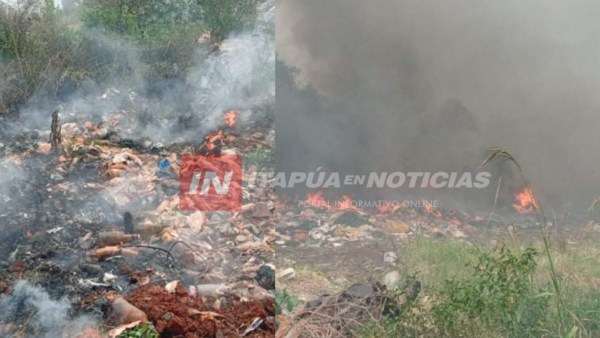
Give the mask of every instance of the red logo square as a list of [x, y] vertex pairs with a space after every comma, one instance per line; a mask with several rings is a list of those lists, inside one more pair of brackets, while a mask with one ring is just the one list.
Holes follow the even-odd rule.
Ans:
[[185, 211], [241, 211], [242, 203], [242, 155], [180, 155], [180, 210]]

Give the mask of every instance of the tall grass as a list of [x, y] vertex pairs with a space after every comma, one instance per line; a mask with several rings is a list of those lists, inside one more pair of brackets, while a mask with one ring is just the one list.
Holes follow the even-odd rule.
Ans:
[[[500, 246], [487, 251], [464, 243], [442, 242], [419, 237], [415, 241], [407, 242], [402, 246], [403, 268], [407, 278], [414, 272], [423, 285], [422, 294], [416, 301], [404, 307], [400, 314], [388, 317], [381, 321], [368, 324], [357, 334], [361, 337], [463, 337], [467, 338], [492, 337], [513, 338], [535, 337], [556, 338], [577, 337], [596, 338], [600, 333], [600, 291], [593, 285], [600, 277], [596, 262], [600, 255], [600, 251], [591, 244], [563, 254], [553, 251], [558, 270], [565, 278], [562, 291], [570, 318], [566, 324], [561, 322], [553, 303], [554, 292], [545, 292], [551, 285], [548, 274], [548, 262], [546, 256], [536, 254], [544, 252], [544, 245], [540, 242], [535, 247], [519, 248], [512, 246]], [[567, 279], [573, 282], [567, 287]]]
[[523, 185], [530, 196], [531, 200], [534, 201], [533, 206], [534, 212], [544, 244], [544, 250], [547, 257], [551, 272], [550, 276], [554, 290], [554, 297], [561, 324], [566, 324], [567, 320], [566, 316], [567, 312], [564, 301], [560, 284], [556, 272], [554, 261], [550, 249], [550, 245], [548, 237], [545, 231], [546, 223], [546, 217], [541, 202], [536, 198], [531, 189], [520, 165], [511, 153], [505, 150], [499, 149], [494, 149], [481, 165], [482, 167], [495, 160], [502, 162], [508, 161], [513, 163], [516, 167], [522, 180]]

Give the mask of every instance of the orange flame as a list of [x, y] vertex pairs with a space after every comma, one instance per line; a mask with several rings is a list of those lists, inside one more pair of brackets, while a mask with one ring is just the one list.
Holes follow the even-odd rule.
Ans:
[[356, 206], [352, 204], [353, 200], [351, 196], [347, 195], [340, 196], [342, 197], [334, 203], [331, 203], [323, 198], [323, 191], [318, 191], [314, 193], [307, 193], [307, 199], [305, 200], [305, 204], [317, 208], [325, 208], [328, 210], [359, 210]]
[[353, 201], [352, 197], [351, 197], [347, 195], [343, 195], [341, 198], [341, 200], [336, 203], [336, 207], [337, 206], [339, 210], [357, 210], [357, 207], [352, 205], [352, 201]]
[[381, 214], [390, 213], [394, 214], [398, 210], [399, 210], [403, 207], [402, 204], [392, 205], [389, 204], [389, 203], [385, 203], [383, 204], [377, 208], [378, 210]]
[[434, 209], [432, 204], [426, 201], [423, 201], [423, 210], [425, 214], [432, 215], [437, 218], [443, 218], [443, 214], [438, 210], [436, 210]]
[[518, 202], [512, 205], [519, 213], [524, 214], [530, 213], [534, 211], [539, 207], [538, 202], [536, 201], [530, 188], [526, 187], [523, 191], [520, 192], [515, 195], [515, 198]]
[[323, 192], [318, 190], [315, 194], [307, 193], [307, 198], [305, 202], [305, 203], [310, 205], [311, 207], [332, 209], [331, 208], [331, 207], [327, 201], [323, 198]]
[[222, 141], [223, 139], [223, 133], [220, 129], [216, 134], [206, 136], [205, 147], [210, 151], [214, 150], [216, 147], [216, 142], [218, 141]]
[[224, 118], [226, 122], [229, 127], [234, 127], [236, 122], [236, 111], [234, 110], [232, 110], [230, 111], [224, 115]]

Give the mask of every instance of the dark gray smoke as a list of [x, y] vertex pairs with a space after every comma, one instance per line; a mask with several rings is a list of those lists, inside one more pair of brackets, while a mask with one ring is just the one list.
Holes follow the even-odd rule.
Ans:
[[[278, 5], [277, 48], [280, 60], [299, 71], [294, 81], [313, 87], [316, 92], [279, 85], [288, 79], [287, 67], [279, 67], [277, 101], [278, 139], [278, 162], [281, 170], [313, 170], [322, 165], [336, 170], [356, 172], [375, 171], [451, 171], [474, 170], [484, 157], [487, 149], [498, 147], [511, 151], [521, 163], [529, 180], [543, 201], [581, 211], [587, 208], [592, 198], [600, 194], [600, 155], [597, 151], [600, 103], [597, 92], [600, 87], [600, 26], [597, 19], [600, 3], [584, 0], [564, 2], [530, 1], [442, 1], [282, 0]], [[507, 167], [495, 171], [484, 204], [493, 201], [495, 183], [501, 170], [508, 190], [518, 189], [519, 181], [511, 177]], [[461, 191], [465, 201], [474, 201], [482, 192]]]

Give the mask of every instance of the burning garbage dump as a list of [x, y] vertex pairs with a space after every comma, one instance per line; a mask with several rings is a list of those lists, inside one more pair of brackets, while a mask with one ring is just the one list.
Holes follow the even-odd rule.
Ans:
[[[277, 204], [277, 212], [279, 244], [284, 246], [289, 243], [296, 245], [303, 243], [307, 245], [327, 245], [340, 246], [345, 241], [351, 241], [362, 237], [368, 238], [372, 232], [378, 232], [397, 235], [401, 238], [420, 235], [431, 235], [435, 237], [468, 238], [470, 234], [475, 234], [480, 226], [494, 226], [502, 223], [496, 214], [471, 214], [458, 210], [448, 210], [440, 208], [437, 200], [418, 199], [414, 200], [389, 200], [367, 201], [357, 200], [348, 194], [329, 200], [324, 197], [324, 189], [313, 192], [309, 192], [304, 200], [289, 199], [285, 202], [281, 201]], [[529, 187], [514, 195], [514, 201], [511, 205], [514, 217], [532, 215], [539, 205]]]
[[[271, 159], [255, 155], [274, 153], [273, 77], [274, 43], [272, 33], [274, 1], [256, 3], [257, 22], [250, 31], [237, 31], [225, 39], [198, 42], [199, 65], [191, 70], [178, 106], [168, 99], [158, 100], [129, 83], [118, 86], [109, 85], [101, 91], [68, 98], [55, 110], [35, 104], [22, 106], [17, 120], [4, 120], [0, 133], [0, 166], [4, 174], [0, 181], [0, 302], [5, 311], [0, 317], [0, 336], [5, 337], [71, 337], [78, 338], [139, 337], [273, 337], [275, 333], [275, 297], [273, 189], [254, 186], [248, 177], [259, 169], [273, 171]], [[180, 193], [181, 176], [187, 174], [181, 159], [186, 156], [201, 158], [204, 171], [210, 169], [210, 159], [220, 156], [237, 156], [242, 159], [235, 174], [242, 183], [231, 188], [239, 205], [239, 211], [225, 211], [213, 202], [210, 209], [186, 209], [188, 195]]]
[[[273, 231], [270, 212], [257, 212], [258, 207], [246, 212], [180, 212], [178, 155], [167, 147], [156, 154], [150, 149], [124, 148], [98, 136], [98, 125], [87, 122], [82, 125], [62, 123], [62, 141], [53, 145], [35, 136], [25, 139], [19, 137], [4, 144], [12, 153], [2, 161], [23, 180], [3, 182], [2, 221], [5, 240], [2, 245], [6, 269], [2, 277], [6, 299], [14, 308], [26, 306], [26, 301], [16, 296], [9, 285], [23, 279], [34, 280], [58, 300], [66, 296], [85, 305], [76, 310], [87, 313], [99, 323], [112, 312], [117, 318], [113, 325], [129, 325], [135, 322], [152, 322], [160, 336], [212, 337], [219, 333], [234, 337], [250, 326], [256, 326], [247, 336], [269, 336], [268, 332], [274, 332], [272, 295], [268, 291], [274, 289], [274, 269], [268, 264], [273, 254]], [[274, 137], [260, 136], [273, 133], [267, 130], [249, 130], [234, 137], [219, 130], [216, 135], [224, 136], [218, 141], [210, 136], [198, 147], [192, 145], [184, 148], [183, 153], [209, 150], [213, 153], [244, 152], [270, 145]], [[243, 186], [244, 201], [256, 205], [269, 204], [272, 192]], [[12, 335], [27, 329], [17, 316], [5, 318], [5, 335]], [[169, 291], [168, 285], [177, 285], [177, 292]], [[47, 331], [41, 318], [38, 329]], [[21, 309], [20, 315], [28, 314], [27, 310]], [[123, 303], [132, 298], [132, 304]], [[120, 210], [122, 218], [115, 216]]]
[[[599, 109], [594, 93], [599, 83], [590, 72], [598, 53], [570, 46], [597, 34], [599, 28], [580, 14], [598, 9], [588, 3], [556, 7], [510, 0], [501, 3], [439, 2], [432, 4], [405, 2], [374, 3], [355, 0], [288, 0], [279, 7], [277, 80], [278, 172], [292, 176], [287, 185], [278, 185], [276, 206], [277, 284], [276, 304], [278, 337], [449, 337], [597, 337], [600, 333], [600, 316], [587, 310], [599, 307], [600, 211], [596, 138], [600, 115], [587, 113]], [[535, 14], [566, 25], [552, 26], [534, 24], [530, 17]], [[560, 66], [569, 64], [582, 72]]]
[[436, 205], [436, 201], [423, 200], [409, 201], [383, 201], [373, 202], [370, 208], [360, 207], [362, 203], [355, 201], [351, 196], [343, 195], [334, 202], [330, 202], [324, 199], [322, 190], [315, 193], [309, 193], [305, 201], [294, 202], [278, 205], [276, 215], [279, 226], [277, 227], [278, 245], [312, 245], [340, 246], [347, 241], [355, 241], [361, 238], [371, 238], [373, 233], [381, 233], [387, 235], [396, 235], [402, 238], [423, 234], [444, 237], [449, 236], [453, 238], [467, 238], [469, 234], [477, 232], [476, 226], [486, 223], [487, 218], [481, 215], [470, 215], [464, 212], [452, 210], [442, 210]]
[[[180, 212], [178, 155], [167, 147], [157, 154], [149, 149], [129, 149], [114, 144], [98, 135], [98, 126], [87, 122], [82, 125], [62, 123], [62, 140], [54, 146], [35, 136], [25, 139], [18, 137], [5, 145], [12, 153], [2, 161], [23, 179], [3, 183], [3, 200], [2, 215], [5, 237], [2, 246], [6, 266], [2, 278], [7, 301], [15, 308], [26, 307], [26, 301], [15, 295], [23, 286], [11, 291], [10, 285], [20, 280], [34, 280], [44, 288], [49, 302], [58, 301], [69, 311], [67, 297], [84, 305], [74, 311], [86, 313], [98, 323], [111, 313], [116, 317], [113, 325], [151, 322], [161, 336], [212, 337], [216, 335], [234, 336], [253, 326], [248, 336], [269, 336], [268, 332], [274, 332], [273, 311], [274, 269], [267, 263], [272, 259], [274, 242], [271, 213], [266, 206], [272, 198], [272, 191], [243, 186], [244, 202], [255, 207], [246, 212]], [[258, 136], [273, 133], [267, 130], [249, 130], [234, 137], [219, 130], [216, 135], [224, 136], [218, 141], [210, 136], [198, 147], [192, 145], [184, 148], [183, 153], [209, 150], [213, 153], [244, 152], [272, 144], [273, 136]], [[15, 314], [4, 317], [5, 334], [10, 336], [29, 329]], [[77, 331], [66, 324], [60, 334]], [[40, 319], [38, 329], [47, 331], [45, 320]], [[169, 285], [177, 285], [177, 292], [169, 291]], [[27, 315], [27, 309], [21, 309], [19, 315]], [[115, 216], [120, 210], [122, 218]]]

